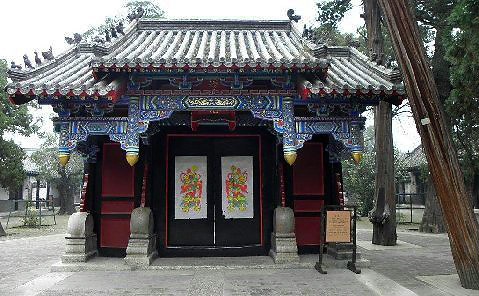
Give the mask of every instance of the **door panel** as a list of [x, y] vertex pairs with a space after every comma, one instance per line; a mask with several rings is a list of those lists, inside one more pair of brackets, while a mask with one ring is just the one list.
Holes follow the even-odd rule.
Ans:
[[[260, 191], [259, 180], [258, 141], [257, 137], [240, 138], [222, 138], [215, 140], [215, 166], [219, 168], [215, 172], [215, 176], [219, 181], [215, 182], [215, 201], [217, 201], [216, 214], [216, 245], [221, 246], [230, 247], [252, 245], [256, 245], [261, 243], [260, 215]], [[223, 214], [222, 204], [224, 180], [222, 179], [221, 170], [221, 158], [227, 156], [253, 156], [253, 218], [233, 218], [227, 219]]]
[[[168, 170], [167, 243], [167, 247], [207, 247], [212, 250], [216, 248], [251, 246], [261, 245], [261, 208], [259, 150], [260, 137], [256, 136], [239, 136], [235, 137], [205, 136], [192, 137], [172, 135], [168, 137]], [[175, 219], [175, 182], [178, 182], [175, 169], [175, 159], [179, 156], [207, 156], [207, 181], [206, 196], [201, 197], [207, 199], [207, 217], [203, 219]], [[253, 202], [253, 218], [224, 218], [222, 204], [223, 196], [222, 177], [221, 158], [229, 156], [247, 156], [252, 157], [252, 187], [247, 190], [252, 190]]]
[[207, 174], [209, 177], [212, 173], [211, 156], [211, 152], [209, 148], [208, 142], [203, 139], [198, 138], [170, 137], [168, 151], [168, 203], [167, 246], [212, 246], [214, 243], [214, 228], [213, 205], [208, 199], [212, 194], [212, 182], [207, 182], [206, 195], [201, 198], [207, 198], [207, 217], [203, 219], [176, 219], [175, 214], [175, 183], [177, 181], [175, 174], [175, 156], [206, 156], [207, 160]]

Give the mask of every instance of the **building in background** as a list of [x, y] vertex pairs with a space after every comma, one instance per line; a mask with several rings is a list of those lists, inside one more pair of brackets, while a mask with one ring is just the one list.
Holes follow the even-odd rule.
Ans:
[[11, 210], [23, 210], [25, 206], [25, 202], [16, 202], [19, 200], [23, 201], [26, 200], [47, 200], [48, 198], [52, 199], [54, 204], [58, 206], [58, 192], [55, 187], [43, 181], [39, 181], [38, 176], [38, 171], [35, 165], [31, 159], [31, 156], [38, 148], [23, 148], [26, 155], [26, 157], [23, 162], [23, 166], [26, 174], [26, 177], [21, 187], [14, 191], [0, 187], [0, 212], [7, 212]]

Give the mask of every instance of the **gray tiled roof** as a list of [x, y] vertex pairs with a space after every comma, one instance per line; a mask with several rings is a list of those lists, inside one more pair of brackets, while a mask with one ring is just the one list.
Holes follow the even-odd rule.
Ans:
[[404, 157], [405, 167], [408, 169], [412, 169], [417, 168], [423, 164], [427, 164], [427, 160], [422, 148], [422, 145], [418, 145], [412, 152], [407, 153], [405, 159]]
[[7, 91], [9, 95], [17, 94], [44, 95], [70, 95], [107, 96], [109, 92], [114, 91], [118, 86], [118, 81], [105, 79], [100, 81], [95, 80], [93, 74], [91, 66], [91, 62], [95, 54], [89, 51], [89, 46], [80, 46], [72, 48], [66, 53], [49, 63], [42, 65], [41, 67], [30, 72], [17, 72], [9, 71], [9, 77], [14, 81], [7, 86]]
[[31, 71], [9, 70], [8, 75], [14, 81], [5, 88], [10, 96], [20, 95], [87, 96], [103, 96], [111, 98], [121, 93], [120, 88], [124, 86], [124, 82], [114, 78], [113, 73], [121, 68], [127, 71], [168, 67], [253, 67], [291, 69], [305, 68], [313, 69], [313, 73], [327, 70], [327, 80], [313, 79], [304, 85], [314, 93], [349, 92], [368, 92], [390, 94], [404, 94], [398, 71], [393, 71], [369, 62], [366, 57], [354, 49], [346, 47], [323, 47], [310, 44], [302, 38], [289, 21], [193, 20], [155, 20], [141, 19], [131, 23], [125, 30], [125, 36], [121, 35], [110, 42], [89, 44], [83, 43], [72, 47], [63, 54]]
[[379, 94], [382, 92], [389, 95], [393, 94], [400, 95], [405, 95], [405, 90], [402, 81], [401, 75], [399, 71], [390, 69], [372, 62], [363, 54], [354, 48], [346, 47], [330, 47], [322, 46], [315, 49], [315, 56], [327, 59], [329, 63], [326, 82], [318, 79], [307, 81], [305, 86], [313, 93], [320, 93], [321, 91], [326, 93], [339, 92], [341, 93], [346, 92], [353, 94], [359, 92], [364, 94], [366, 93]]
[[204, 67], [212, 66], [217, 67], [223, 65], [227, 67], [248, 65], [252, 67], [260, 66], [265, 67], [272, 65], [276, 67], [282, 66], [287, 68], [298, 67], [316, 67], [321, 62], [314, 57], [311, 50], [303, 45], [298, 34], [292, 27], [289, 21], [243, 21], [225, 20], [221, 21], [201, 20], [140, 20], [136, 28], [129, 31], [121, 41], [110, 49], [107, 55], [101, 56], [94, 59], [92, 65], [96, 67], [105, 66], [110, 68], [113, 64], [117, 67], [134, 67], [138, 65], [145, 67], [151, 66], [156, 67], [164, 66], [169, 67], [173, 66], [180, 67], [187, 65], [193, 67], [199, 66]]

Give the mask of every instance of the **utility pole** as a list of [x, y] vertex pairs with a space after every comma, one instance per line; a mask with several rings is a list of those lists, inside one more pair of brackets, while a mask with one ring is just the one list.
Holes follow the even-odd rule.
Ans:
[[470, 289], [479, 289], [479, 227], [474, 215], [454, 147], [440, 106], [438, 90], [431, 70], [425, 56], [425, 52], [419, 32], [418, 26], [407, 0], [378, 0], [382, 8], [399, 65], [402, 71], [408, 98], [427, 159], [429, 168], [447, 227], [452, 254], [462, 287]]

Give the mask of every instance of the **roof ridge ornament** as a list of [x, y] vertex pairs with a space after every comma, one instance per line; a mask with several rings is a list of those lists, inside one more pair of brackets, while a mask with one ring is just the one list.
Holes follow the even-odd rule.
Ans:
[[299, 15], [295, 15], [295, 13], [293, 9], [289, 9], [287, 12], [287, 14], [288, 18], [292, 21], [297, 22], [301, 19], [301, 16]]
[[130, 21], [131, 22], [135, 20], [138, 20], [144, 16], [145, 12], [145, 11], [142, 7], [138, 7], [136, 11], [137, 12], [134, 12], [130, 13], [127, 17]]

